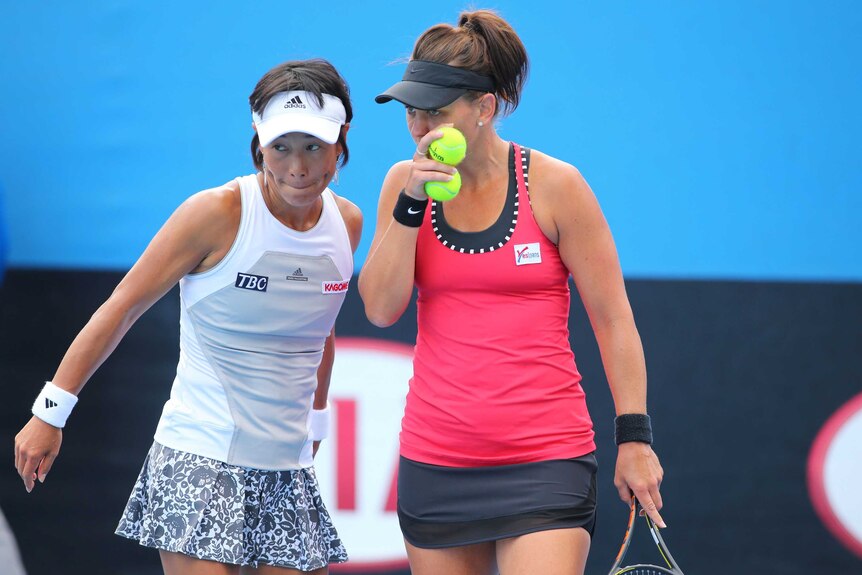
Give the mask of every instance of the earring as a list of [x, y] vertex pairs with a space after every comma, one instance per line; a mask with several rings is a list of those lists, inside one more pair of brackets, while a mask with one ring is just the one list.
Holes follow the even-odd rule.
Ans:
[[338, 168], [336, 168], [334, 174], [333, 180], [336, 185], [339, 183], [339, 172]]
[[267, 171], [266, 167], [265, 162], [262, 162], [262, 170], [264, 178], [264, 187], [268, 186], [267, 185]]
[[480, 120], [481, 121], [477, 121], [479, 122], [477, 123], [479, 127], [483, 127], [484, 126], [484, 122]]

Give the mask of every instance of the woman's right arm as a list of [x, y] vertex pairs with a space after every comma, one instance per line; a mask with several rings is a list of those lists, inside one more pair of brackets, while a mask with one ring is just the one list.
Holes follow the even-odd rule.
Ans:
[[[214, 258], [220, 259], [233, 240], [229, 230], [240, 221], [234, 204], [238, 205], [237, 190], [229, 186], [199, 193], [185, 201], [160, 229], [140, 258], [115, 289], [111, 296], [94, 314], [69, 347], [52, 380], [54, 385], [74, 395], [78, 394], [95, 371], [109, 356], [135, 321], [187, 273], [211, 266], [210, 261]], [[15, 464], [28, 492], [32, 490], [36, 478], [43, 482], [59, 451], [62, 435], [62, 430], [33, 416], [15, 438]]]
[[360, 272], [358, 286], [369, 321], [379, 327], [386, 327], [396, 322], [404, 312], [412, 295], [414, 277], [416, 244], [419, 228], [408, 227], [395, 221], [392, 215], [397, 198], [404, 185], [411, 162], [405, 161], [394, 165], [389, 171], [384, 181], [379, 199], [376, 228], [368, 256]]
[[412, 160], [399, 162], [390, 169], [384, 180], [379, 200], [375, 233], [367, 258], [359, 276], [359, 291], [365, 306], [366, 315], [371, 323], [379, 327], [387, 327], [395, 323], [407, 308], [413, 292], [417, 236], [420, 228], [406, 226], [394, 220], [392, 213], [398, 197], [401, 191], [416, 199], [428, 200], [424, 190], [424, 182], [450, 179], [455, 169], [426, 157], [420, 150], [426, 150], [433, 140], [442, 136], [440, 130], [431, 130], [417, 144], [417, 151]]

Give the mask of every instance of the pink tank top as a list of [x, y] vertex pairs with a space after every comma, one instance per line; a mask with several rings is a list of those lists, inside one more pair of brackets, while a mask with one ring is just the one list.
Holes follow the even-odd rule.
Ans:
[[462, 233], [447, 226], [440, 204], [432, 201], [418, 236], [415, 281], [418, 288], [418, 330], [414, 361], [414, 375], [410, 382], [400, 438], [402, 456], [419, 462], [458, 467], [498, 465], [577, 457], [595, 450], [594, 435], [569, 338], [568, 324], [570, 300], [569, 273], [556, 249], [534, 221], [528, 194], [529, 151], [514, 144], [510, 147], [509, 186], [506, 204], [497, 222], [484, 232]]

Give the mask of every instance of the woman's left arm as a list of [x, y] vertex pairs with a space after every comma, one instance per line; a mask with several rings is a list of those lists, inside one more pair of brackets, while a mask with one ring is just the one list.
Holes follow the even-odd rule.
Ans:
[[[326, 338], [322, 358], [317, 373], [317, 385], [314, 396], [313, 409], [322, 410], [327, 408], [330, 384], [335, 355], [335, 332], [334, 328]], [[341, 197], [336, 197], [336, 201], [346, 226], [352, 250], [355, 254], [361, 238], [363, 219], [359, 208], [347, 200]], [[314, 454], [318, 450], [320, 441], [314, 441]]]
[[[563, 262], [571, 273], [590, 320], [598, 345], [617, 414], [646, 414], [646, 371], [643, 350], [626, 292], [620, 265], [612, 235], [596, 198], [586, 181], [573, 166], [536, 153], [535, 169], [531, 173], [534, 190], [541, 190], [540, 202], [534, 202], [537, 220], [548, 237], [557, 244]], [[614, 482], [622, 499], [628, 504], [633, 493], [656, 524], [663, 527], [664, 523], [658, 511], [663, 507], [659, 488], [664, 472], [649, 443], [627, 442], [619, 445]]]

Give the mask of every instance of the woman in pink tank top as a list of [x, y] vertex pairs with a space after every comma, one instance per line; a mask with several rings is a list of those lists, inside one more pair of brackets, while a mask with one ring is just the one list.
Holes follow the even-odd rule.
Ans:
[[[596, 495], [593, 431], [569, 340], [570, 274], [590, 317], [615, 403], [618, 452], [615, 483], [625, 502], [634, 494], [658, 525], [662, 526], [660, 485], [663, 471], [651, 447], [651, 430], [646, 408], [646, 373], [643, 351], [626, 293], [612, 236], [592, 191], [574, 166], [499, 138], [494, 119], [517, 108], [528, 69], [527, 52], [512, 27], [492, 11], [462, 12], [457, 25], [439, 24], [428, 29], [417, 41], [403, 80], [376, 98], [379, 103], [395, 100], [405, 105], [407, 126], [417, 146], [412, 158], [393, 165], [383, 183], [374, 240], [358, 282], [368, 318], [379, 327], [391, 326], [404, 313], [416, 286], [418, 330], [412, 377], [402, 424], [398, 489], [398, 514], [414, 575], [477, 573], [583, 573], [595, 519]], [[444, 203], [428, 199], [425, 182], [450, 181], [457, 170], [427, 157], [429, 147], [446, 125], [458, 128], [467, 140], [467, 156], [457, 167], [462, 183], [459, 195]]]

